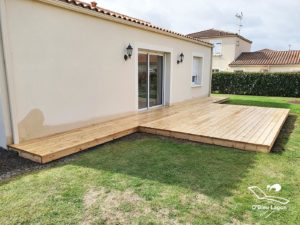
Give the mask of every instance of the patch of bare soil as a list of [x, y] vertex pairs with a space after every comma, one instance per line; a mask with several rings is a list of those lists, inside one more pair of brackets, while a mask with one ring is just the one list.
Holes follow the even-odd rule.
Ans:
[[296, 104], [300, 104], [300, 100], [293, 100], [289, 101], [289, 103]]
[[170, 217], [170, 210], [166, 208], [161, 208], [158, 210], [153, 209], [147, 201], [136, 194], [130, 190], [122, 191], [114, 190], [110, 190], [103, 188], [98, 189], [92, 188], [86, 193], [84, 197], [85, 215], [84, 221], [81, 223], [84, 225], [96, 224], [98, 223], [110, 225], [120, 224], [124, 225], [129, 224], [135, 224], [139, 219], [144, 217], [151, 218], [151, 221], [155, 221], [164, 224], [176, 225], [180, 223], [176, 220]]
[[22, 158], [18, 156], [18, 153], [12, 151], [8, 151], [4, 149], [0, 148], [0, 181], [8, 179], [14, 176], [20, 175], [29, 172], [51, 167], [60, 163], [68, 162], [74, 158], [73, 156], [66, 157], [47, 164], [41, 164]]

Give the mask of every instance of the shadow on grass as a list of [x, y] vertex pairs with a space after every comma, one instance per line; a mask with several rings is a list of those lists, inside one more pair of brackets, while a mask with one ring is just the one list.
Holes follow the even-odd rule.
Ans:
[[295, 114], [289, 114], [289, 115], [281, 130], [272, 149], [272, 152], [277, 153], [282, 153], [285, 151], [285, 147], [289, 139], [295, 128], [295, 124], [298, 118], [299, 117]]
[[[247, 174], [249, 169], [253, 167], [256, 160], [256, 153], [252, 153], [215, 146], [195, 143], [183, 143], [177, 140], [149, 135], [144, 134], [133, 134], [131, 139], [118, 141], [95, 149], [89, 153], [84, 155], [79, 159], [71, 163], [78, 166], [92, 168], [98, 170], [108, 171], [112, 173], [124, 174], [144, 179], [140, 182], [148, 182], [148, 180], [157, 181], [161, 183], [183, 187], [193, 191], [200, 192], [218, 200], [222, 200], [226, 197], [233, 195], [234, 190], [238, 187], [240, 182]], [[136, 138], [136, 135], [140, 135], [140, 138]]]

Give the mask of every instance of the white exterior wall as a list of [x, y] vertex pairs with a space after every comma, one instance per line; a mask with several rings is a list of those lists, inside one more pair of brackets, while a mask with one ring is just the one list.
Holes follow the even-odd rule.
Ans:
[[[4, 55], [3, 42], [1, 32], [0, 33], [0, 147], [5, 148], [6, 148], [7, 143], [11, 143], [12, 141], [12, 136], [10, 120], [9, 99], [8, 97], [7, 82], [5, 74], [5, 66]], [[0, 18], [2, 18], [2, 14], [1, 16]]]
[[219, 56], [213, 56], [213, 64], [212, 68], [214, 69], [218, 69], [221, 71], [227, 71], [229, 70], [229, 66], [228, 65], [233, 61], [235, 57], [236, 45], [236, 38], [234, 37], [229, 37], [225, 38], [221, 38], [209, 39], [210, 40], [222, 40], [222, 54]]
[[2, 148], [6, 148], [6, 135], [4, 122], [3, 111], [1, 100], [0, 98], [0, 147]]
[[[183, 40], [117, 23], [32, 0], [8, 0], [7, 5], [7, 22], [10, 40], [10, 45], [14, 70], [13, 77], [15, 89], [15, 96], [16, 118], [20, 140], [25, 140], [55, 133], [90, 124], [119, 115], [138, 111], [138, 81], [137, 64], [138, 48], [149, 49], [168, 53], [170, 64], [166, 70], [170, 72], [170, 91], [165, 94], [170, 96], [170, 103], [180, 102], [191, 98], [208, 96], [210, 94], [211, 48]], [[203, 86], [191, 88], [192, 64], [192, 57], [195, 53], [204, 57]], [[127, 61], [123, 60], [125, 49], [129, 43], [134, 47], [134, 55]], [[185, 55], [184, 62], [176, 65], [177, 57], [182, 51]]]
[[245, 72], [262, 72], [263, 70], [267, 70], [270, 72], [299, 72], [300, 70], [300, 65], [292, 65], [288, 66], [247, 66], [231, 67], [232, 69], [232, 71], [241, 70]]
[[243, 52], [251, 52], [251, 43], [248, 42], [244, 40], [237, 37], [236, 36], [236, 40], [237, 44], [235, 56], [234, 60]]
[[270, 66], [270, 72], [300, 72], [300, 63], [299, 65], [283, 66]]
[[218, 69], [221, 71], [229, 72], [233, 71], [231, 67], [229, 67], [229, 64], [233, 62], [242, 52], [247, 52], [251, 51], [251, 43], [245, 41], [237, 37], [220, 37], [216, 38], [203, 38], [202, 40], [207, 42], [211, 42], [219, 40], [223, 41], [222, 42], [222, 53], [221, 55], [213, 56], [213, 64], [212, 68], [214, 69]]

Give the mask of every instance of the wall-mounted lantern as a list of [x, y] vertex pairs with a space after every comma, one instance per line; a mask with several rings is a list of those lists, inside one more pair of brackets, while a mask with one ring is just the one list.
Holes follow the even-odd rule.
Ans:
[[184, 58], [184, 54], [182, 52], [179, 56], [178, 61], [177, 59], [177, 64], [179, 64], [183, 62]]
[[133, 50], [132, 45], [131, 47], [130, 43], [126, 49], [126, 54], [124, 56], [125, 61], [129, 58], [131, 58]]

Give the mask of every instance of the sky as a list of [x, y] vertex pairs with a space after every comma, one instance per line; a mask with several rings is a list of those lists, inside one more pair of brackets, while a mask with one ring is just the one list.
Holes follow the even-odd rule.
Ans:
[[300, 50], [300, 0], [184, 0], [97, 0], [98, 6], [141, 19], [148, 21], [155, 25], [185, 34], [191, 33], [212, 28], [238, 33], [238, 19], [234, 16], [238, 13], [243, 12], [243, 27], [241, 31], [241, 35], [253, 41], [252, 47], [252, 51], [254, 51], [266, 48], [277, 50], [288, 50], [290, 44], [292, 50]]

